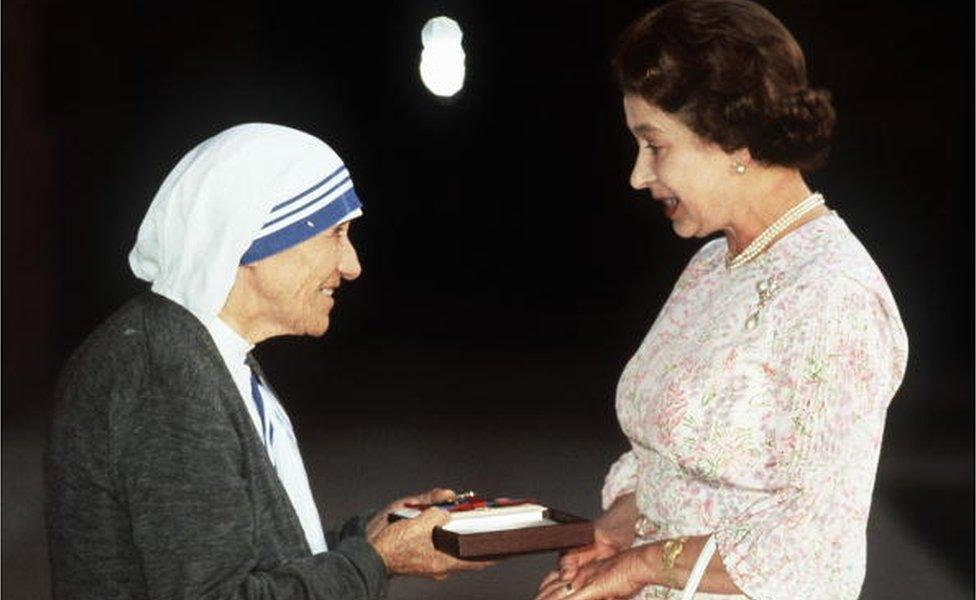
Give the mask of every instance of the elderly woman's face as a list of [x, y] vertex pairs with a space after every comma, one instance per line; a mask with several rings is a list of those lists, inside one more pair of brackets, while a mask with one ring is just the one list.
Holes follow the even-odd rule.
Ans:
[[727, 190], [734, 174], [732, 169], [733, 157], [716, 145], [702, 139], [676, 117], [649, 103], [638, 95], [626, 95], [623, 99], [627, 125], [637, 141], [638, 151], [630, 182], [635, 189], [648, 189], [654, 200], [660, 202], [676, 233], [683, 238], [706, 236], [727, 227], [731, 219]]
[[279, 334], [290, 334], [320, 336], [328, 329], [330, 312], [335, 302], [333, 294], [343, 280], [352, 280], [359, 276], [361, 268], [356, 251], [349, 236], [350, 221], [322, 232], [284, 251], [252, 264], [253, 270], [253, 290], [262, 309], [264, 320], [272, 323]]

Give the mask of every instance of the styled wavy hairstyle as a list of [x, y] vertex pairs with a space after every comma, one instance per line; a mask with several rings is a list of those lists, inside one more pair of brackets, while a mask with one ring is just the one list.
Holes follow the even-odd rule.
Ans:
[[679, 118], [699, 136], [722, 147], [727, 152], [747, 147], [753, 158], [767, 164], [785, 166], [811, 172], [825, 163], [837, 119], [828, 90], [808, 88], [804, 54], [794, 38], [781, 22], [766, 9], [748, 0], [673, 0], [647, 13], [628, 27], [620, 37], [611, 66], [624, 94], [635, 94]]

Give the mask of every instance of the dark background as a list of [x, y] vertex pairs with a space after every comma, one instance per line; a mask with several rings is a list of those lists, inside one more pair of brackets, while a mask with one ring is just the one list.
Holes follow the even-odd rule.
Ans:
[[[367, 213], [352, 228], [365, 274], [339, 291], [329, 334], [323, 339], [279, 339], [263, 344], [258, 354], [287, 404], [308, 454], [321, 446], [327, 464], [312, 474], [320, 503], [345, 509], [351, 492], [330, 487], [321, 473], [340, 463], [367, 473], [348, 482], [359, 494], [392, 496], [437, 483], [508, 489], [528, 463], [536, 469], [524, 484], [568, 495], [571, 508], [594, 517], [603, 470], [626, 445], [613, 416], [613, 390], [620, 370], [649, 327], [682, 267], [702, 241], [676, 239], [656, 205], [626, 185], [634, 149], [607, 66], [613, 37], [650, 2], [365, 2], [316, 4], [135, 2], [50, 4], [14, 0], [3, 2], [2, 212], [3, 592], [30, 598], [47, 593], [47, 570], [40, 513], [40, 454], [52, 380], [73, 347], [118, 306], [145, 287], [128, 270], [126, 258], [142, 216], [161, 180], [184, 152], [206, 137], [238, 122], [269, 121], [307, 130], [332, 144], [348, 165]], [[807, 54], [811, 84], [832, 90], [840, 120], [831, 162], [809, 179], [859, 236], [887, 277], [910, 335], [910, 360], [904, 384], [891, 407], [877, 486], [882, 513], [925, 562], [918, 577], [973, 585], [973, 207], [973, 7], [965, 5], [778, 1], [766, 3], [797, 37]], [[468, 77], [463, 92], [450, 102], [431, 97], [419, 80], [420, 27], [438, 13], [454, 17], [463, 27]], [[880, 559], [870, 559], [866, 597], [887, 585], [906, 593], [921, 580]], [[418, 474], [392, 489], [391, 467]], [[479, 597], [498, 597], [490, 574]]]

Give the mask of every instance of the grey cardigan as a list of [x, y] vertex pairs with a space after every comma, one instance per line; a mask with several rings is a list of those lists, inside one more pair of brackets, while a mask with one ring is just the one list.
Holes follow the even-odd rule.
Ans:
[[148, 292], [130, 302], [99, 327], [72, 356], [60, 379], [56, 393], [57, 404], [45, 459], [46, 518], [55, 599], [373, 599], [385, 596], [388, 581], [383, 561], [363, 536], [365, 517], [352, 518], [339, 532], [327, 534], [330, 551], [312, 556], [296, 515], [262, 445], [239, 394], [208, 332], [190, 312], [162, 297]]

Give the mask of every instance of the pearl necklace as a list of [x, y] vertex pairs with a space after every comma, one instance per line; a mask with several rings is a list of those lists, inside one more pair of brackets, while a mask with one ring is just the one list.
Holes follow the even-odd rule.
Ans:
[[785, 213], [772, 224], [760, 233], [743, 251], [733, 257], [730, 252], [726, 257], [726, 268], [732, 270], [749, 262], [755, 258], [767, 248], [775, 238], [809, 212], [825, 202], [823, 196], [819, 193], [813, 193]]

